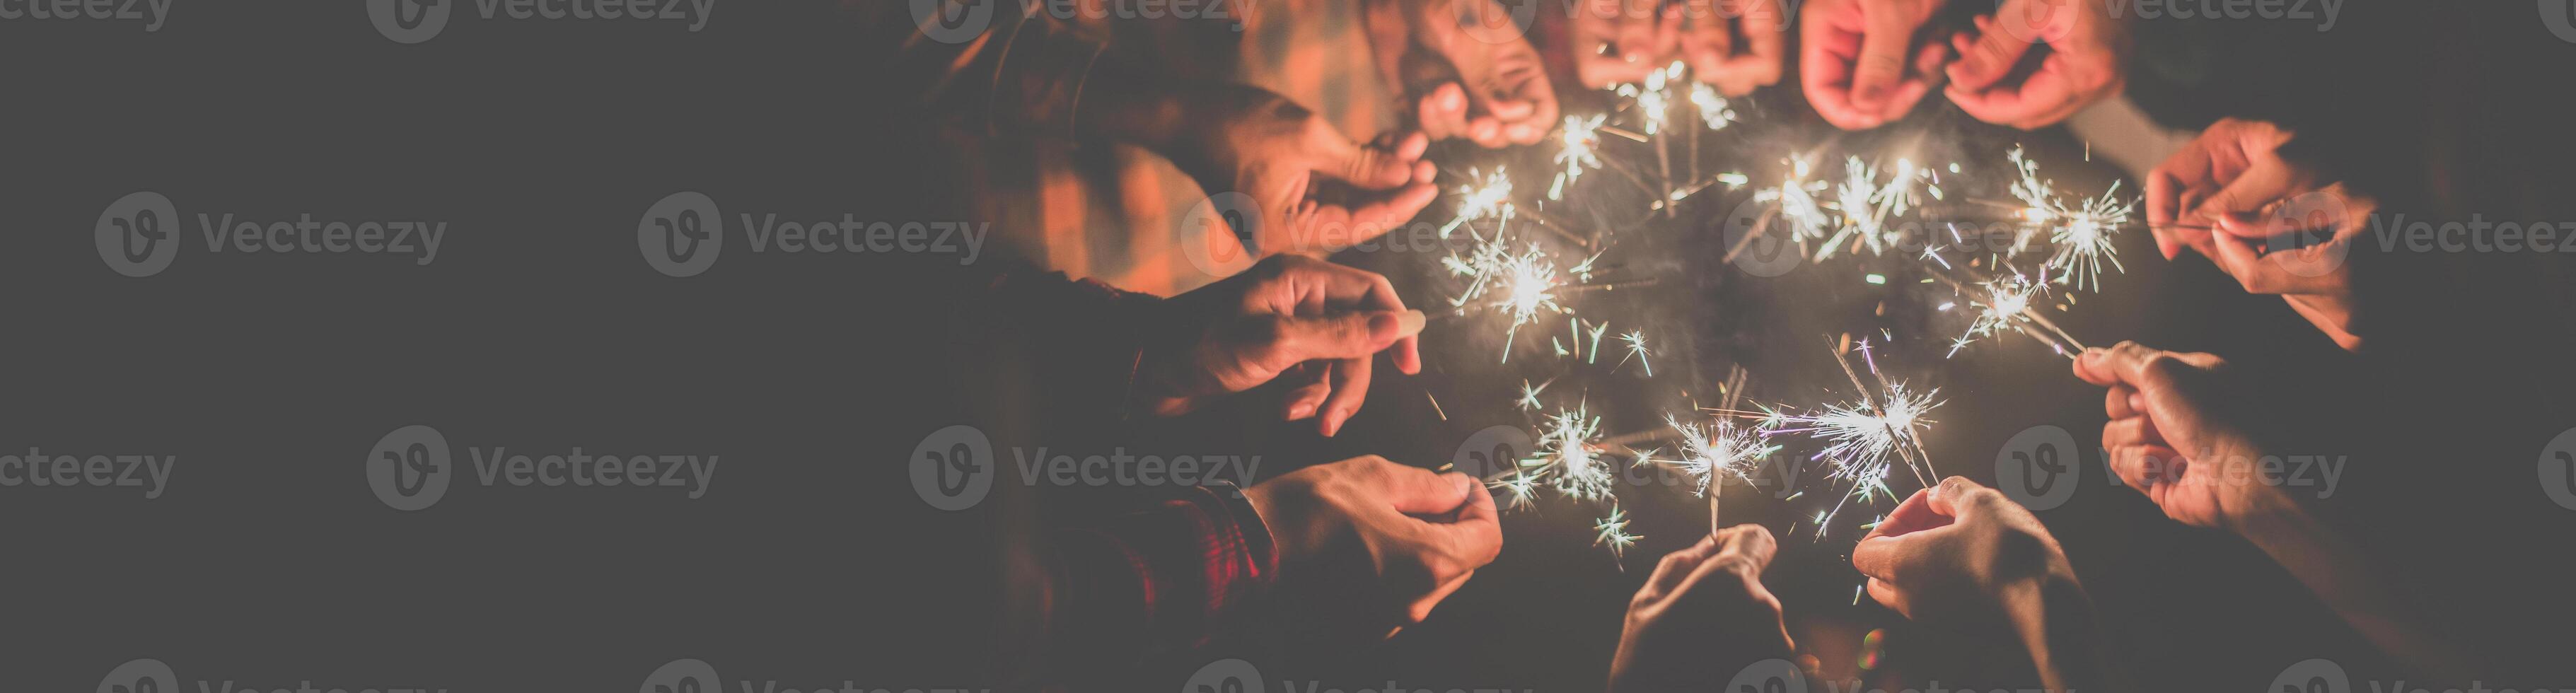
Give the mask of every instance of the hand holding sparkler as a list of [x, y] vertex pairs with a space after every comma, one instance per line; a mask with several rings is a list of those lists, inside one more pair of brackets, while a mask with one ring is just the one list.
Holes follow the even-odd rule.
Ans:
[[1790, 657], [1795, 643], [1786, 631], [1780, 601], [1759, 581], [1777, 546], [1771, 533], [1760, 525], [1739, 525], [1721, 530], [1692, 546], [1666, 556], [1631, 601], [1606, 688], [1611, 692], [1705, 690], [1721, 685], [1726, 674], [1760, 660]]
[[2096, 633], [2089, 602], [2058, 542], [2030, 512], [1994, 490], [1960, 477], [1948, 477], [1935, 487], [1918, 491], [1900, 505], [1852, 551], [1853, 566], [1869, 579], [1865, 589], [1875, 600], [1915, 621], [1940, 624], [2023, 644], [2050, 690], [2109, 689], [2108, 658]]
[[1196, 88], [1164, 99], [1161, 107], [1136, 109], [1141, 140], [1195, 178], [1208, 193], [1237, 192], [1254, 202], [1251, 218], [1226, 220], [1240, 227], [1231, 230], [1257, 257], [1289, 252], [1324, 254], [1377, 237], [1405, 223], [1437, 197], [1434, 167], [1421, 159], [1429, 140], [1421, 135], [1391, 137], [1366, 148], [1355, 143], [1322, 118], [1277, 94], [1251, 87], [1228, 85]]
[[1568, 21], [1568, 55], [1583, 86], [1600, 89], [1643, 80], [1647, 74], [1664, 67], [1676, 45], [1683, 22], [1683, 8], [1668, 5], [1658, 0], [1578, 0]]
[[[2147, 213], [2160, 249], [2171, 260], [2186, 245], [2204, 254], [2251, 293], [2280, 295], [2298, 313], [2347, 350], [2358, 350], [2363, 340], [2352, 329], [2352, 286], [2344, 258], [2352, 239], [2363, 232], [2377, 203], [2313, 167], [2284, 156], [2281, 151], [2296, 135], [2269, 123], [2226, 119], [2214, 124], [2152, 172], [2147, 183]], [[2219, 233], [2186, 226], [2194, 222], [2211, 223]]]
[[1801, 76], [1803, 92], [1819, 114], [1835, 126], [1848, 130], [1875, 128], [1901, 117], [1934, 88], [1950, 49], [1940, 41], [1925, 41], [1917, 49], [1915, 38], [1944, 0], [1810, 0], [1801, 12]]
[[[1945, 69], [1951, 83], [1945, 94], [1967, 114], [1985, 122], [2028, 130], [2054, 125], [2108, 95], [2119, 93], [2125, 82], [2125, 67], [2133, 45], [2125, 26], [2111, 14], [2107, 3], [2042, 0], [2005, 0], [1993, 15], [1976, 17], [1976, 31], [1953, 36], [1952, 43], [1962, 58]], [[2035, 71], [2016, 70], [2027, 53], [2044, 45], [2047, 52]]]
[[1159, 415], [1176, 415], [1194, 409], [1207, 399], [1256, 387], [1284, 376], [1292, 380], [1284, 411], [1289, 420], [1317, 417], [1322, 434], [1333, 436], [1364, 401], [1377, 353], [1389, 350], [1398, 369], [1406, 373], [1420, 372], [1417, 336], [1427, 320], [1423, 312], [1407, 310], [1384, 276], [1292, 254], [1270, 258], [1243, 273], [1157, 305], [1157, 321], [1138, 364], [1137, 395], [1143, 405]]
[[1420, 623], [1437, 604], [1498, 556], [1502, 542], [1494, 501], [1471, 476], [1458, 473], [1440, 474], [1370, 456], [1305, 468], [1248, 488], [1243, 493], [1267, 529], [1278, 554], [1276, 593], [1296, 605], [1294, 611], [1324, 618], [1330, 630], [1381, 640], [1408, 625]]
[[[1437, 137], [1466, 137], [1487, 148], [1538, 143], [1556, 123], [1559, 115], [1555, 92], [1538, 53], [1519, 32], [1521, 28], [1508, 9], [1491, 0], [1389, 0], [1398, 6], [1414, 47], [1399, 58], [1398, 76], [1412, 93], [1422, 94], [1419, 113], [1421, 128]], [[1386, 13], [1372, 12], [1373, 19]]]
[[2238, 526], [2253, 514], [2281, 506], [2277, 487], [2248, 482], [2264, 453], [2237, 419], [2218, 407], [2239, 400], [2220, 373], [2226, 362], [2211, 354], [2165, 352], [2126, 342], [2108, 349], [2088, 350], [2075, 361], [2074, 374], [2093, 384], [2108, 387], [2104, 409], [2111, 420], [2104, 426], [2102, 440], [2112, 469], [2128, 488], [2138, 489], [2175, 520], [2198, 527], [2225, 528]]
[[1682, 57], [1691, 66], [1693, 75], [1727, 97], [1742, 97], [1760, 87], [1776, 84], [1781, 78], [1785, 60], [1786, 11], [1778, 0], [1689, 0], [1684, 10], [1684, 27], [1679, 40]]

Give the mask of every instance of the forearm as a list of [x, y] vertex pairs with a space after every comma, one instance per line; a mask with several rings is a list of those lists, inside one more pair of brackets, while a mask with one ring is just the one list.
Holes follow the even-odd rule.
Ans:
[[2233, 529], [2271, 557], [2376, 646], [2426, 675], [2451, 677], [2473, 669], [2469, 655], [2450, 646], [2453, 641], [2376, 577], [2384, 573], [2371, 565], [2355, 542], [2305, 503], [2266, 487], [2232, 523]]
[[2046, 689], [2058, 691], [2112, 691], [2129, 690], [2113, 670], [2088, 598], [2071, 575], [2055, 575], [2007, 588], [2002, 601]]

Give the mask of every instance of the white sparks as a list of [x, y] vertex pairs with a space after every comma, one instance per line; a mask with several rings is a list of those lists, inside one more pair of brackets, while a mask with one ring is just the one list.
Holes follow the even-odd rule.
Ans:
[[1691, 87], [1689, 97], [1709, 130], [1721, 130], [1737, 120], [1737, 115], [1731, 108], [1730, 101], [1705, 82], [1694, 82]]
[[1620, 363], [1622, 365], [1632, 358], [1640, 362], [1647, 376], [1652, 377], [1651, 363], [1647, 359], [1651, 354], [1641, 330], [1621, 334], [1621, 339], [1626, 345], [1628, 357], [1623, 357]]
[[1440, 238], [1447, 239], [1456, 228], [1470, 222], [1487, 218], [1506, 219], [1515, 211], [1511, 199], [1514, 190], [1512, 181], [1503, 168], [1498, 167], [1495, 171], [1482, 177], [1480, 183], [1462, 186], [1459, 191], [1462, 198], [1458, 204], [1455, 218], [1440, 229]]
[[1791, 175], [1778, 186], [1757, 191], [1753, 199], [1758, 202], [1777, 202], [1780, 221], [1788, 227], [1790, 240], [1798, 242], [1824, 238], [1831, 221], [1814, 197], [1827, 187], [1826, 181], [1808, 181], [1811, 165], [1805, 158], [1790, 158]]
[[1980, 285], [1984, 295], [1972, 295], [1967, 298], [1978, 310], [1967, 332], [1953, 342], [1949, 355], [1954, 356], [1961, 349], [1979, 339], [1994, 335], [2028, 321], [2027, 312], [2036, 297], [2044, 292], [2044, 281], [2035, 282], [2016, 274], [1995, 279]]
[[2055, 250], [2045, 265], [2058, 273], [2058, 284], [2098, 291], [2102, 265], [2108, 263], [2114, 271], [2126, 271], [2117, 258], [2116, 235], [2120, 228], [2128, 224], [2138, 202], [2134, 199], [2124, 203], [2117, 200], [2118, 181], [2098, 197], [2069, 206], [2053, 187], [2053, 181], [2039, 177], [2036, 162], [2028, 158], [2022, 148], [2016, 147], [2006, 154], [2018, 173], [2010, 193], [2028, 207], [2021, 214], [2033, 227], [2016, 240], [2015, 253], [2024, 249], [2036, 232], [2044, 230]]
[[1624, 510], [1614, 506], [1608, 515], [1595, 523], [1596, 537], [1596, 545], [1608, 546], [1616, 558], [1624, 555], [1624, 549], [1643, 537], [1625, 532], [1629, 521], [1624, 514]]
[[1598, 168], [1603, 165], [1597, 154], [1600, 137], [1599, 129], [1606, 123], [1607, 115], [1588, 116], [1566, 116], [1560, 138], [1562, 148], [1555, 160], [1565, 166], [1550, 189], [1549, 200], [1561, 200], [1565, 186], [1579, 179], [1587, 168]]
[[1747, 432], [1739, 431], [1733, 421], [1721, 419], [1713, 429], [1687, 424], [1668, 414], [1665, 422], [1680, 435], [1682, 458], [1674, 463], [1700, 482], [1700, 494], [1704, 496], [1714, 492], [1721, 475], [1734, 477], [1749, 482], [1757, 464], [1779, 448], [1765, 445]]
[[[1491, 239], [1478, 236], [1476, 244], [1464, 255], [1453, 254], [1442, 261], [1452, 274], [1467, 278], [1470, 284], [1450, 303], [1462, 311], [1472, 303], [1480, 302], [1511, 317], [1504, 349], [1504, 359], [1508, 361], [1512, 340], [1519, 327], [1536, 321], [1542, 312], [1563, 313], [1571, 312], [1556, 301], [1555, 289], [1567, 283], [1565, 273], [1559, 271], [1555, 259], [1533, 242], [1522, 251], [1515, 252], [1506, 236], [1499, 230]], [[1577, 265], [1572, 271], [1577, 276], [1587, 276], [1597, 255]]]
[[1600, 443], [1599, 419], [1590, 415], [1587, 406], [1579, 403], [1574, 410], [1562, 410], [1548, 421], [1534, 458], [1524, 463], [1522, 473], [1541, 477], [1562, 496], [1585, 501], [1598, 501], [1610, 498], [1615, 477], [1612, 468], [1599, 458], [1597, 447]]

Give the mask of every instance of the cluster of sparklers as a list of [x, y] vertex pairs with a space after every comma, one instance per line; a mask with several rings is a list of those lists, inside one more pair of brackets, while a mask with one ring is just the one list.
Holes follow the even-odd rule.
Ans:
[[[1840, 178], [1817, 175], [1815, 153], [1791, 155], [1782, 179], [1751, 194], [1765, 209], [1749, 235], [1776, 233], [1815, 263], [1846, 255], [1880, 257], [1917, 244], [1927, 283], [1945, 283], [1955, 296], [1938, 307], [1945, 312], [1965, 308], [1967, 328], [1949, 344], [1952, 357], [1975, 342], [2007, 332], [2023, 333], [2070, 357], [2084, 346], [2043, 314], [2052, 289], [2098, 291], [2103, 267], [2122, 272], [2114, 242], [2137, 204], [2118, 200], [2116, 184], [2098, 197], [2067, 199], [2018, 146], [2004, 155], [2014, 172], [2010, 201], [1957, 199], [1943, 184], [1962, 175], [1961, 163], [1921, 164], [1903, 157], [1884, 167], [1847, 155]], [[1605, 230], [1586, 235], [1553, 220], [1546, 209], [1604, 169], [1648, 193], [1647, 217], [1677, 218], [1677, 203], [1711, 187], [1741, 188], [1751, 179], [1739, 171], [1700, 175], [1697, 133], [1725, 129], [1741, 119], [1733, 104], [1677, 63], [1614, 91], [1623, 104], [1608, 114], [1566, 116], [1557, 138], [1554, 179], [1542, 200], [1521, 199], [1505, 169], [1467, 173], [1442, 239], [1464, 228], [1468, 238], [1441, 263], [1462, 287], [1449, 301], [1459, 316], [1489, 315], [1503, 333], [1502, 360], [1508, 364], [1523, 329], [1565, 315], [1567, 335], [1550, 339], [1557, 356], [1597, 365], [1609, 324], [1577, 316], [1572, 294], [1653, 280], [1596, 283], [1594, 276], [1610, 240]], [[1709, 502], [1714, 530], [1718, 492], [1726, 477], [1747, 481], [1794, 437], [1810, 439], [1825, 478], [1846, 489], [1831, 508], [1815, 515], [1817, 539], [1850, 502], [1896, 497], [1887, 480], [1901, 467], [1926, 487], [1937, 477], [1922, 441], [1940, 401], [1937, 389], [1918, 389], [1885, 379], [1866, 339], [1853, 350], [1847, 340], [1833, 351], [1853, 389], [1852, 399], [1808, 408], [1757, 405], [1742, 409], [1747, 376], [1738, 368], [1723, 388], [1725, 404], [1667, 417], [1657, 430], [1604, 437], [1601, 420], [1583, 401], [1542, 418], [1533, 451], [1487, 481], [1515, 508], [1529, 507], [1545, 493], [1599, 508], [1595, 542], [1617, 554], [1638, 540], [1618, 499], [1618, 464], [1679, 470]], [[1632, 362], [1651, 379], [1653, 352], [1644, 329], [1618, 335], [1616, 370]], [[1651, 147], [1651, 168], [1605, 153], [1608, 136]], [[1931, 209], [1988, 209], [1992, 224], [1922, 220]], [[1536, 415], [1547, 384], [1525, 385], [1518, 406]], [[1674, 170], [1673, 139], [1686, 139], [1683, 171]], [[1556, 251], [1535, 228], [1581, 250]], [[1697, 118], [1676, 128], [1674, 116], [1684, 109]], [[1669, 442], [1675, 452], [1636, 446]], [[1851, 366], [1856, 352], [1866, 368]]]

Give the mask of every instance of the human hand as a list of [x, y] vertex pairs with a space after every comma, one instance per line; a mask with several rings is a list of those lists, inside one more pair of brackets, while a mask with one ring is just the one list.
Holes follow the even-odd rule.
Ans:
[[1417, 335], [1427, 321], [1423, 312], [1406, 309], [1384, 276], [1303, 256], [1286, 255], [1267, 258], [1244, 272], [1166, 301], [1139, 365], [1139, 397], [1153, 413], [1168, 416], [1190, 412], [1209, 398], [1251, 389], [1286, 375], [1292, 384], [1283, 411], [1290, 421], [1320, 416], [1320, 432], [1332, 436], [1364, 401], [1377, 352], [1389, 351], [1398, 369], [1407, 374], [1420, 372]]
[[2076, 579], [2056, 540], [2029, 512], [2000, 493], [1962, 477], [1949, 477], [1934, 487], [1916, 492], [1895, 509], [1852, 550], [1853, 565], [1868, 578], [1866, 590], [1876, 601], [1916, 621], [1944, 624], [1990, 635], [2015, 635], [2020, 629], [2013, 615], [2024, 599], [2037, 598], [2036, 590], [2053, 584], [2072, 585]]
[[1539, 143], [1556, 124], [1560, 107], [1543, 62], [1507, 9], [1492, 0], [1391, 0], [1397, 2], [1412, 41], [1401, 61], [1399, 79], [1414, 99], [1414, 116], [1419, 128], [1433, 139], [1465, 138], [1487, 148]]
[[1179, 99], [1177, 132], [1160, 149], [1211, 194], [1236, 191], [1252, 199], [1258, 214], [1238, 222], [1252, 227], [1232, 229], [1258, 257], [1293, 252], [1321, 256], [1379, 236], [1407, 222], [1437, 196], [1434, 166], [1421, 159], [1429, 140], [1420, 135], [1390, 137], [1370, 146], [1359, 146], [1322, 118], [1279, 95], [1258, 88], [1224, 85], [1196, 87]]
[[[2363, 232], [2378, 204], [2311, 166], [2285, 158], [2280, 151], [2296, 134], [2266, 122], [2230, 119], [2217, 122], [2148, 175], [2146, 198], [2150, 229], [2168, 260], [2188, 246], [2212, 260], [2251, 293], [2281, 295], [2294, 310], [2347, 350], [2359, 350], [2363, 339], [2351, 329], [2354, 309], [2349, 268], [2343, 262], [2352, 242]], [[2260, 252], [2283, 238], [2297, 238], [2299, 247]], [[2315, 235], [2328, 236], [2322, 243], [2304, 242]]]
[[1294, 601], [1294, 609], [1321, 616], [1338, 630], [1373, 638], [1389, 637], [1404, 626], [1419, 623], [1442, 600], [1498, 556], [1502, 542], [1494, 501], [1478, 481], [1462, 473], [1441, 474], [1368, 456], [1303, 469], [1247, 488], [1245, 494], [1268, 528], [1279, 554], [1277, 592]]
[[[2126, 65], [2133, 46], [2125, 25], [2110, 15], [2108, 4], [2086, 0], [2005, 0], [1994, 15], [1976, 17], [1976, 30], [1955, 35], [1951, 42], [1962, 58], [1945, 68], [1950, 84], [1944, 93], [1965, 112], [1981, 121], [2029, 130], [2054, 124], [2124, 87]], [[2037, 68], [2025, 74], [2019, 69], [2030, 51], [2045, 46]]]
[[1784, 68], [1786, 12], [1777, 0], [1688, 0], [1678, 46], [1685, 61], [1692, 69], [1693, 77], [1714, 87], [1724, 96], [1737, 97], [1779, 82]]
[[2108, 349], [2088, 349], [2073, 363], [2076, 376], [2109, 389], [2104, 407], [2111, 420], [2104, 427], [2102, 443], [2114, 471], [2128, 487], [2140, 490], [2170, 517], [2191, 526], [2232, 529], [2273, 500], [2273, 489], [2254, 476], [2263, 452], [2224, 405], [2242, 400], [2229, 390], [2224, 361], [2212, 354], [2164, 352], [2125, 342]]
[[1801, 12], [1801, 82], [1810, 103], [1825, 120], [1844, 130], [1872, 129], [1903, 116], [1933, 88], [1951, 48], [1939, 41], [1928, 41], [1918, 49], [1913, 47], [1915, 36], [1941, 5], [1943, 0], [1811, 0]]
[[1785, 629], [1780, 602], [1759, 581], [1777, 546], [1765, 527], [1747, 524], [1724, 529], [1692, 546], [1667, 555], [1632, 599], [1611, 669], [1609, 691], [1646, 691], [1704, 689], [1720, 684], [1739, 666], [1767, 659], [1789, 657], [1795, 646]]

